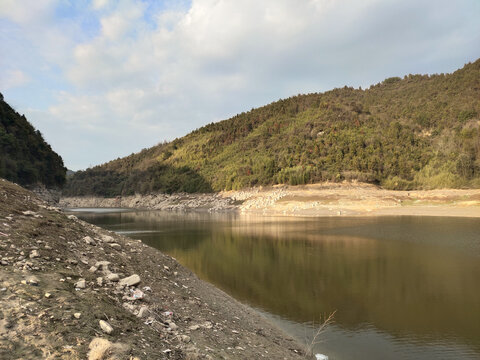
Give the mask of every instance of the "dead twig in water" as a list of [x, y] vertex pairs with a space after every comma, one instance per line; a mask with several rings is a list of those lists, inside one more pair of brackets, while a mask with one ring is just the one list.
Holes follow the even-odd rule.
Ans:
[[316, 344], [322, 343], [321, 342], [320, 338], [319, 340], [320, 335], [324, 332], [327, 327], [328, 326], [334, 322], [334, 318], [336, 311], [336, 310], [329, 314], [329, 316], [328, 316], [315, 332], [315, 333], [312, 339], [309, 344], [306, 344], [305, 354], [307, 358], [313, 356], [313, 350]]

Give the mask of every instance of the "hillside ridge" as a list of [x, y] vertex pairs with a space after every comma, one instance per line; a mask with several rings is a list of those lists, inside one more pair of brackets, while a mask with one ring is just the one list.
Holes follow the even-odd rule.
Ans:
[[183, 137], [75, 174], [68, 183], [64, 193], [67, 197], [85, 195], [110, 196], [141, 194], [156, 192], [205, 192], [240, 189], [264, 185], [286, 184], [294, 185], [333, 181], [354, 180], [378, 184], [387, 189], [475, 188], [480, 186], [480, 59], [450, 74], [410, 75], [389, 78], [365, 90], [348, 87], [334, 89], [326, 92], [294, 96], [200, 128]]
[[28, 121], [25, 116], [18, 113], [5, 101], [3, 96], [0, 92], [0, 177], [18, 183], [22, 185], [31, 187], [41, 184], [49, 188], [56, 188], [64, 185], [66, 169], [61, 158], [44, 139], [40, 131], [35, 129]]

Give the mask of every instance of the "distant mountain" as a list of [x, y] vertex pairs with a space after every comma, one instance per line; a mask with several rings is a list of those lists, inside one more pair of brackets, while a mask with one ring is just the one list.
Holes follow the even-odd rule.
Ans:
[[174, 192], [217, 191], [272, 184], [301, 184], [326, 181], [356, 180], [375, 183], [391, 189], [480, 187], [480, 59], [451, 74], [425, 75], [411, 75], [389, 78], [365, 90], [346, 87], [322, 93], [295, 96], [203, 127], [181, 138], [75, 174], [67, 184], [65, 195], [81, 195], [92, 194], [106, 196], [157, 191]]
[[39, 131], [35, 129], [27, 120], [24, 115], [20, 115], [5, 102], [2, 94], [0, 94], [0, 177], [20, 184], [26, 186], [40, 184], [44, 184], [47, 188], [60, 187], [65, 183], [65, 168], [61, 157], [51, 149], [50, 145], [47, 144]]

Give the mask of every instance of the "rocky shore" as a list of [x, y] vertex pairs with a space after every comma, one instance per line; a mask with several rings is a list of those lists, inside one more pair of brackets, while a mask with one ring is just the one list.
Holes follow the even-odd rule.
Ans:
[[135, 240], [120, 236], [84, 222], [71, 215], [67, 217], [62, 211], [43, 202], [32, 193], [15, 185], [0, 179], [0, 359], [7, 359], [195, 359], [307, 359], [300, 344], [282, 333], [255, 311], [243, 305], [213, 286], [202, 281], [172, 258]]
[[393, 215], [449, 216], [480, 217], [480, 189], [450, 189], [403, 191], [386, 190], [374, 185], [359, 183], [325, 183], [299, 186], [289, 186], [281, 185], [264, 188], [259, 188], [208, 194], [176, 194], [170, 195], [162, 194], [140, 195], [112, 198], [84, 197], [61, 198], [60, 207], [118, 207], [144, 209], [186, 211], [190, 210], [231, 211], [278, 216], [370, 216]]
[[59, 206], [66, 208], [93, 207], [114, 208], [131, 208], [157, 210], [172, 210], [176, 211], [197, 210], [220, 211], [237, 210], [236, 200], [229, 196], [224, 196], [218, 193], [196, 194], [189, 194], [185, 193], [169, 195], [171, 194], [156, 193], [158, 194], [138, 195], [110, 198], [105, 198], [89, 196], [83, 197], [64, 197], [60, 199]]

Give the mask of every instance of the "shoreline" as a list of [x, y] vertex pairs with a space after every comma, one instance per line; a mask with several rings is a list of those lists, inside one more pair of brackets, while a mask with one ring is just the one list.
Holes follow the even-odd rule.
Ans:
[[298, 186], [289, 186], [281, 185], [264, 188], [259, 188], [208, 194], [151, 194], [112, 198], [89, 197], [79, 197], [61, 198], [59, 205], [64, 208], [93, 207], [111, 208], [116, 207], [144, 210], [168, 210], [178, 211], [205, 210], [211, 212], [234, 211], [244, 214], [253, 214], [271, 216], [294, 216], [309, 217], [342, 216], [431, 216], [480, 217], [480, 189], [450, 189], [405, 191], [385, 190], [370, 184], [352, 183], [326, 183]]
[[202, 280], [171, 257], [143, 243], [87, 223], [46, 204], [29, 191], [6, 181], [0, 181], [0, 223], [0, 358], [54, 358], [98, 360], [108, 358], [123, 360], [157, 359], [238, 359], [271, 358], [306, 359], [305, 346], [286, 334], [258, 312], [236, 300], [215, 286]]

